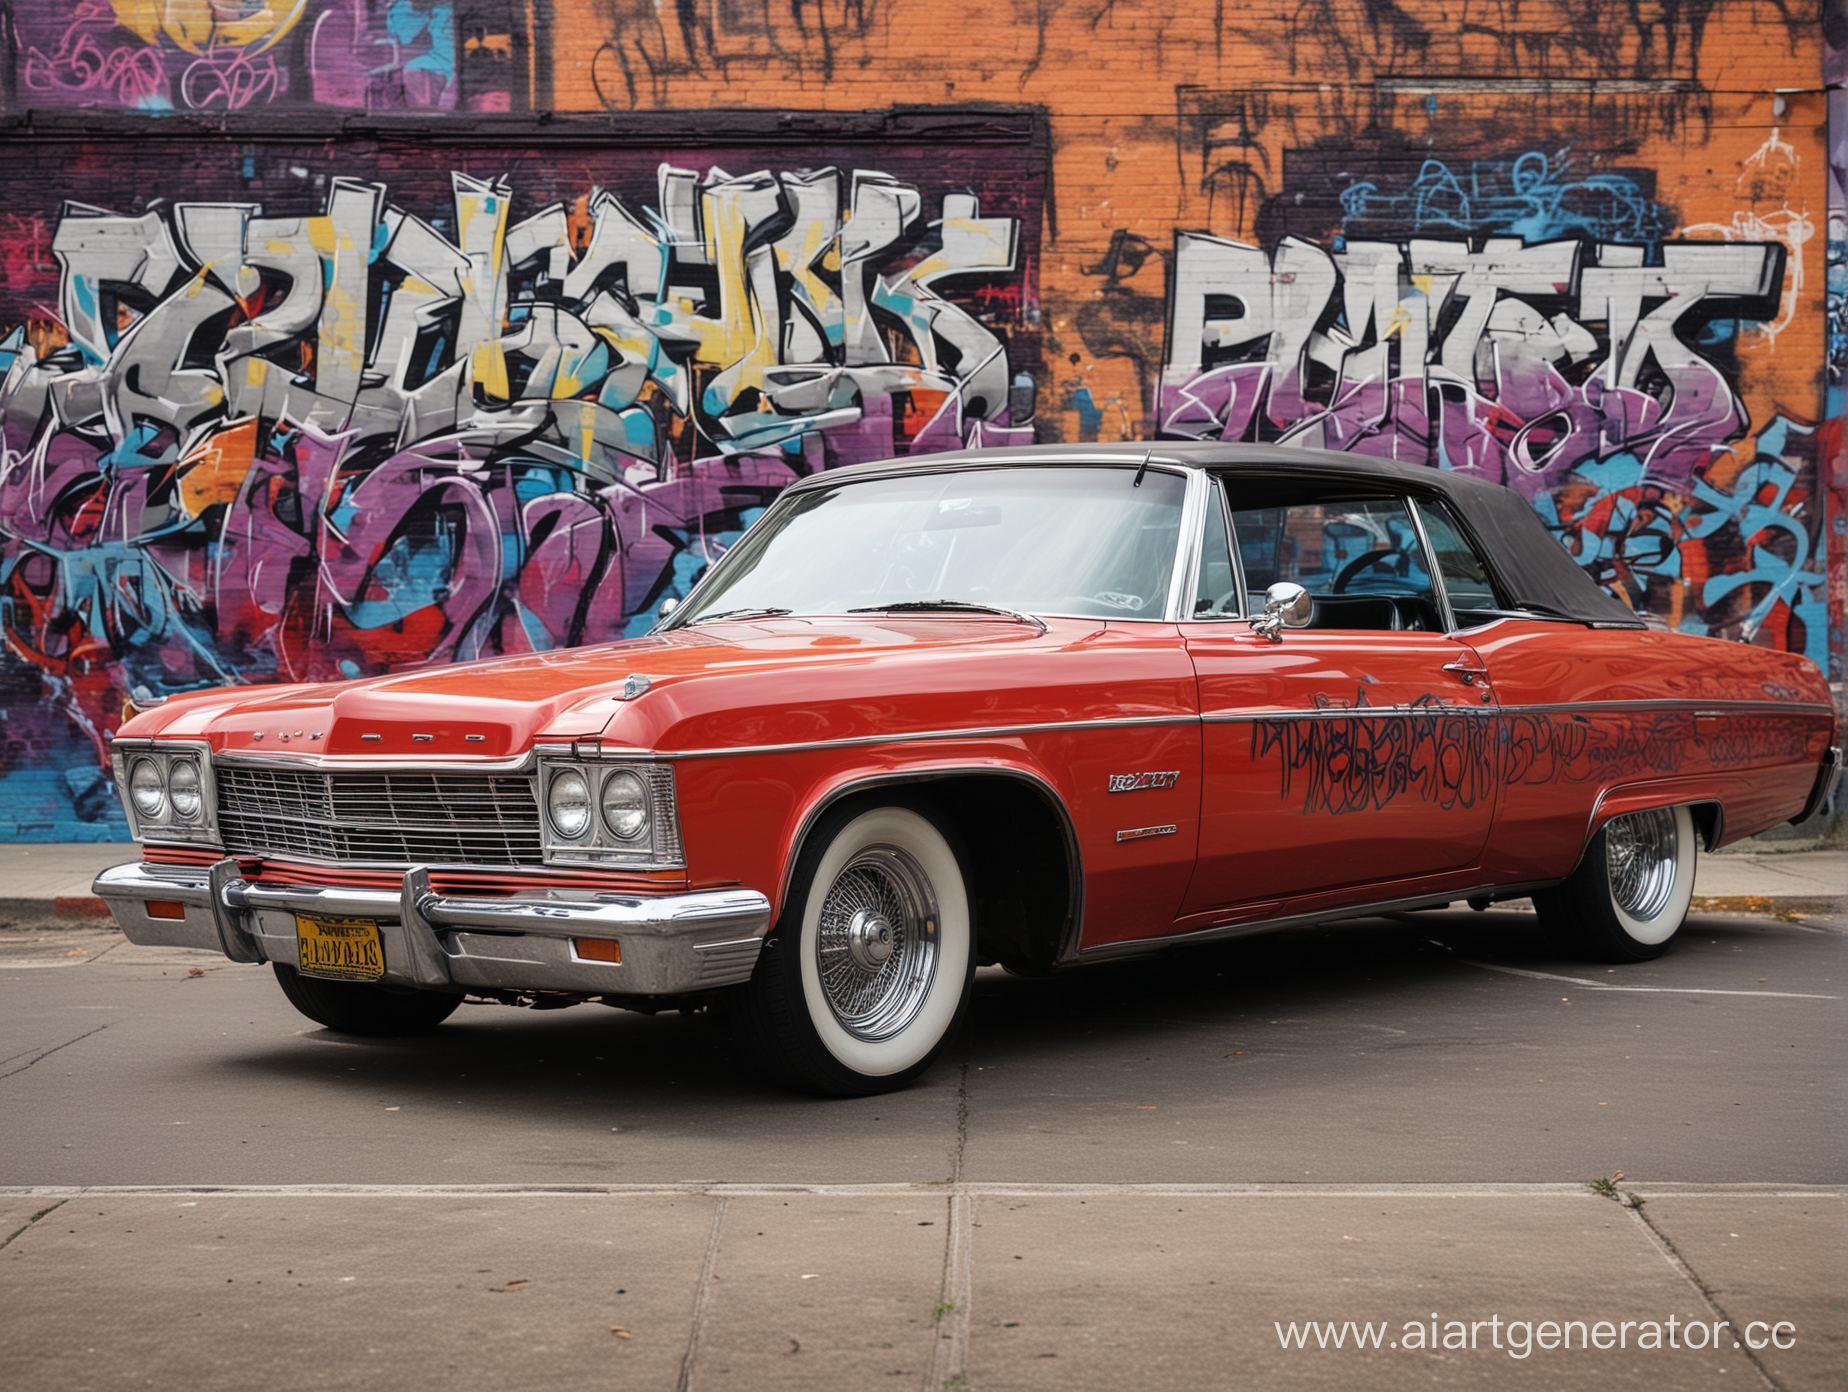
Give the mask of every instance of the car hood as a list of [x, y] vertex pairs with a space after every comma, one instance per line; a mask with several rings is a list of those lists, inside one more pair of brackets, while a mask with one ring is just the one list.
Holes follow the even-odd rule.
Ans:
[[[175, 698], [127, 723], [121, 736], [206, 739], [216, 752], [483, 759], [517, 757], [537, 741], [597, 738], [623, 748], [674, 751], [895, 734], [954, 726], [1028, 723], [1111, 714], [1167, 714], [1189, 695], [1169, 661], [1145, 673], [1156, 685], [1146, 689], [1132, 663], [1122, 665], [1122, 643], [1099, 644], [1111, 625], [1095, 619], [1053, 619], [1046, 633], [1012, 620], [958, 615], [729, 621], [591, 647], [465, 664], [341, 683], [225, 688]], [[1045, 651], [1097, 648], [1098, 664], [1038, 662]], [[1163, 629], [1171, 647], [1172, 626], [1141, 624], [1137, 630]]]

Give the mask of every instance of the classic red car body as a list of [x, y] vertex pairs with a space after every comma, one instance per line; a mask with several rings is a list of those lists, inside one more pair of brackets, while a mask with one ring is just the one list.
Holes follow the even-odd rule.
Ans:
[[[451, 769], [524, 767], [536, 748], [672, 765], [685, 868], [639, 871], [587, 866], [429, 866], [429, 892], [470, 901], [612, 894], [642, 899], [741, 889], [761, 893], [776, 923], [805, 834], [836, 798], [900, 784], [923, 783], [960, 824], [973, 866], [978, 957], [1034, 971], [1181, 941], [1390, 907], [1522, 894], [1566, 878], [1606, 819], [1647, 807], [1690, 806], [1708, 850], [1800, 815], [1828, 769], [1837, 721], [1828, 686], [1813, 664], [1791, 654], [1648, 629], [1507, 616], [1457, 632], [1290, 631], [1275, 643], [1244, 624], [1046, 616], [1044, 631], [997, 614], [845, 614], [719, 620], [604, 646], [327, 685], [210, 691], [171, 701], [128, 722], [117, 742], [201, 741], [218, 760], [314, 768], [427, 765]], [[208, 943], [214, 906], [192, 903], [197, 922], [160, 924], [137, 912], [172, 877], [231, 859], [244, 885], [399, 889], [403, 866], [349, 866], [209, 845], [150, 844], [141, 880], [99, 882], [133, 937]], [[590, 992], [579, 977], [509, 984]]]

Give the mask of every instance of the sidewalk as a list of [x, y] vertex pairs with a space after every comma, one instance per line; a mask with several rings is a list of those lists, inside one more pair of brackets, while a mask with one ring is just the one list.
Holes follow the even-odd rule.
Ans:
[[[1696, 912], [1827, 912], [1837, 910], [1848, 896], [1848, 850], [1730, 849], [1699, 858], [1694, 906]], [[139, 858], [131, 843], [0, 843], [0, 921], [89, 926], [108, 913], [91, 891], [93, 877], [108, 866]]]

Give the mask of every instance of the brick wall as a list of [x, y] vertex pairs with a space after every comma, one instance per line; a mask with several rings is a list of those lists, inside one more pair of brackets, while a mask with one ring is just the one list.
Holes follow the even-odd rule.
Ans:
[[1724, 0], [1702, 7], [1335, 0], [1316, 5], [1015, 1], [962, 16], [919, 0], [399, 0], [310, 0], [253, 7], [16, 0], [0, 6], [0, 171], [10, 192], [0, 215], [0, 631], [0, 792], [18, 836], [116, 836], [121, 819], [93, 774], [124, 698], [219, 682], [330, 676], [618, 636], [687, 584], [789, 477], [854, 459], [980, 443], [1151, 437], [1284, 440], [1471, 470], [1519, 487], [1598, 582], [1678, 627], [1806, 652], [1841, 675], [1844, 314], [1840, 154], [1824, 71], [1848, 35], [1840, 10]]

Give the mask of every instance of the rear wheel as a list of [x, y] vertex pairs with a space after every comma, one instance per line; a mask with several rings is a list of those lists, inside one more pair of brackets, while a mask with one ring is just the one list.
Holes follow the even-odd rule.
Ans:
[[390, 1037], [423, 1033], [441, 1024], [461, 1004], [461, 995], [444, 992], [384, 987], [361, 983], [333, 981], [303, 975], [293, 966], [273, 962], [273, 969], [286, 997], [303, 1015], [336, 1032], [373, 1037]]
[[741, 1002], [741, 1033], [754, 1061], [779, 1081], [804, 1091], [841, 1096], [871, 1095], [901, 1087], [929, 1067], [962, 1021], [974, 965], [972, 922], [962, 858], [924, 806], [859, 806], [828, 813], [809, 837], [792, 877], [790, 894]]
[[1595, 961], [1640, 962], [1660, 956], [1685, 920], [1692, 899], [1697, 851], [1696, 833], [1689, 808], [1683, 807], [1649, 809], [1614, 818], [1598, 831], [1575, 873], [1557, 887], [1532, 896], [1544, 931], [1561, 951]]

